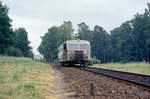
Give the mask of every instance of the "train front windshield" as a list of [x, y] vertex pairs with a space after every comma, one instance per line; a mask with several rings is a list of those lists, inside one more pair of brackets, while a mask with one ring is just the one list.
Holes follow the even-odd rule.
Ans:
[[79, 44], [69, 44], [68, 46], [68, 50], [79, 50], [78, 45]]
[[89, 50], [89, 45], [87, 44], [80, 44], [80, 50]]
[[89, 45], [87, 44], [69, 44], [68, 46], [68, 50], [89, 50]]

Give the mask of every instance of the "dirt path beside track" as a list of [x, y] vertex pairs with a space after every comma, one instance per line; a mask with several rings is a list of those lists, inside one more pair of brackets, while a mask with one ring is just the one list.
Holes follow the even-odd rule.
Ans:
[[52, 66], [51, 74], [50, 74], [52, 78], [49, 86], [47, 89], [47, 94], [46, 99], [69, 99], [68, 96], [73, 94], [73, 92], [70, 92], [68, 87], [64, 82], [63, 75], [64, 77], [63, 73], [62, 73], [58, 70]]

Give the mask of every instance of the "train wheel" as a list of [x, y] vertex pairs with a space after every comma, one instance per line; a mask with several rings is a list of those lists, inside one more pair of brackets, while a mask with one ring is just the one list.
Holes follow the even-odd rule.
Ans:
[[61, 63], [62, 66], [65, 66], [65, 63]]
[[83, 63], [84, 68], [85, 67], [85, 63]]
[[81, 66], [85, 66], [85, 64], [83, 63], [81, 64], [79, 65]]
[[69, 63], [69, 66], [73, 66], [73, 63]]

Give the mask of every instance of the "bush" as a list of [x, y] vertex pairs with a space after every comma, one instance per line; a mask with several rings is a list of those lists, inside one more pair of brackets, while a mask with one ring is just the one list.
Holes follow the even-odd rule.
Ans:
[[91, 61], [86, 63], [87, 66], [95, 64], [100, 64], [101, 63], [100, 60], [96, 59], [95, 57], [91, 57]]
[[12, 95], [13, 94], [13, 90], [9, 89], [7, 93], [9, 94], [7, 95]]
[[24, 84], [24, 88], [34, 88], [36, 87], [32, 84]]
[[12, 47], [8, 49], [7, 54], [7, 55], [11, 56], [15, 56], [22, 57], [23, 55], [21, 50], [13, 47]]
[[34, 55], [32, 51], [29, 51], [28, 57], [31, 58], [33, 58]]

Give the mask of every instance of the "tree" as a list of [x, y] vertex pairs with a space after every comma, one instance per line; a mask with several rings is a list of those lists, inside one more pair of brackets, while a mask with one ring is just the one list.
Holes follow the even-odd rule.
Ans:
[[149, 47], [150, 29], [150, 5], [148, 2], [148, 9], [145, 9], [145, 12], [143, 14], [139, 14], [137, 13], [133, 19], [124, 23], [119, 27], [111, 31], [111, 41], [114, 55], [113, 59], [116, 61], [125, 61], [123, 62], [132, 61], [141, 61], [145, 60], [145, 61], [149, 60]]
[[64, 21], [64, 23], [59, 27], [58, 28], [58, 32], [56, 32], [58, 42], [57, 40], [57, 44], [58, 46], [64, 42], [64, 41], [74, 39], [72, 37], [74, 29], [73, 28], [71, 21]]
[[50, 27], [52, 28], [48, 29], [48, 32], [42, 37], [42, 41], [38, 49], [40, 53], [44, 55], [44, 57], [47, 61], [51, 61], [50, 62], [55, 60], [57, 56], [57, 46], [56, 48], [57, 45], [56, 32], [58, 32], [58, 28], [56, 27]]
[[14, 37], [15, 39], [15, 34], [12, 30], [11, 25], [11, 20], [8, 15], [8, 8], [5, 4], [4, 6], [0, 0], [0, 55], [3, 54], [4, 55], [5, 53], [6, 55], [10, 47], [14, 45], [14, 40], [15, 42]]
[[[90, 30], [89, 26], [87, 25], [83, 22], [79, 24], [78, 25], [78, 30], [75, 36], [76, 39], [87, 40], [91, 42], [92, 57], [96, 57], [98, 59], [103, 63], [110, 62], [121, 62], [142, 61], [150, 61], [150, 5], [148, 2], [148, 8], [146, 8], [144, 13], [140, 14], [137, 13], [134, 17], [134, 18], [121, 24], [119, 27], [115, 28], [111, 31], [111, 34], [109, 34], [101, 27], [97, 25], [94, 28], [94, 30]], [[57, 27], [55, 26], [50, 28], [46, 34], [42, 37], [42, 41], [41, 44], [38, 49], [41, 54], [44, 54], [45, 59], [48, 61], [56, 61], [57, 59], [57, 49], [64, 41], [68, 40], [73, 39], [73, 32], [72, 23], [69, 21], [65, 21], [62, 25]]]
[[110, 39], [109, 41], [110, 37], [109, 34], [101, 27], [97, 25], [94, 27], [94, 31], [92, 31], [91, 44], [92, 56], [94, 56], [98, 59], [103, 63], [110, 61], [109, 53], [110, 53], [109, 49], [110, 45]]
[[72, 25], [73, 24], [69, 21], [64, 21], [64, 22], [61, 26], [55, 27], [57, 26], [54, 26], [48, 29], [48, 31], [42, 38], [41, 36], [42, 40], [42, 41], [38, 49], [39, 52], [44, 55], [44, 57], [47, 61], [52, 62], [57, 61], [57, 55], [58, 51], [57, 53], [58, 49], [57, 51], [58, 48], [64, 41], [72, 39], [73, 30]]
[[78, 25], [78, 31], [76, 35], [77, 40], [78, 39], [85, 40], [89, 40], [90, 42], [91, 38], [91, 32], [88, 25], [87, 25], [83, 22], [79, 24]]
[[149, 63], [150, 61], [150, 37], [146, 42], [146, 45], [147, 49], [146, 50], [147, 54], [146, 52], [147, 56], [146, 55], [147, 59], [146, 59]]
[[76, 35], [76, 38], [83, 40], [87, 40], [90, 41], [91, 45], [92, 57], [96, 57], [98, 59], [103, 63], [110, 61], [111, 61], [111, 58], [109, 57], [110, 51], [111, 53], [110, 49], [111, 45], [110, 44], [110, 37], [108, 33], [101, 27], [97, 25], [95, 26], [93, 31], [90, 30], [88, 25], [87, 25], [83, 22], [79, 24], [78, 25], [78, 31]]
[[[15, 30], [16, 36], [16, 43], [15, 47], [16, 49], [20, 54], [18, 55], [21, 55], [22, 52], [22, 56], [27, 57], [33, 57], [33, 54], [31, 50], [32, 48], [33, 47], [29, 46], [30, 42], [28, 39], [28, 34], [26, 30], [24, 29], [26, 28], [19, 28]], [[21, 52], [19, 52], [20, 49]]]
[[113, 57], [113, 61], [125, 61], [123, 62], [133, 60], [134, 55], [133, 57], [132, 54], [133, 47], [132, 32], [132, 28], [131, 23], [132, 22], [128, 21], [124, 23], [118, 28], [115, 28], [115, 29], [111, 31], [111, 44], [113, 49], [112, 49], [114, 54]]

